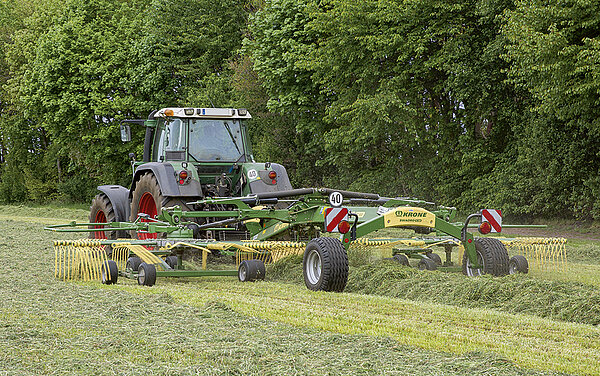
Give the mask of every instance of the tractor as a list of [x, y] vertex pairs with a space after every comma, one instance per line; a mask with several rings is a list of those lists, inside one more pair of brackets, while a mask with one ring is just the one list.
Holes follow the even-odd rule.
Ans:
[[[94, 197], [90, 210], [89, 223], [97, 223], [135, 221], [140, 217], [140, 221], [147, 221], [161, 213], [162, 208], [178, 206], [187, 211], [226, 210], [226, 205], [193, 205], [188, 204], [205, 198], [238, 196], [287, 190], [292, 189], [286, 170], [282, 165], [274, 163], [256, 163], [252, 154], [246, 123], [252, 117], [246, 109], [214, 108], [164, 108], [150, 113], [147, 120], [124, 120], [120, 127], [122, 142], [131, 141], [131, 124], [140, 124], [146, 127], [142, 162], [135, 161], [134, 154], [130, 153], [133, 169], [133, 178], [129, 188], [118, 185], [103, 185], [98, 187], [99, 193]], [[246, 238], [246, 231], [242, 223], [225, 231], [198, 231], [203, 222], [200, 218], [196, 226], [190, 225], [194, 230], [195, 237], [210, 238], [222, 240], [237, 240]], [[151, 239], [160, 235], [134, 231], [115, 230], [102, 232], [91, 232], [89, 237], [99, 239], [112, 239], [130, 237], [137, 239]]]

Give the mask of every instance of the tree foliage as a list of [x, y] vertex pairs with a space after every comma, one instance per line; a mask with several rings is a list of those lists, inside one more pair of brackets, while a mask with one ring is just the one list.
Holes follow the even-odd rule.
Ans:
[[[600, 93], [600, 5], [584, 0], [553, 2], [538, 0], [468, 0], [460, 2], [444, 0], [272, 0], [262, 1], [69, 0], [59, 5], [47, 0], [0, 0], [0, 199], [14, 201], [54, 198], [89, 199], [97, 183], [129, 184], [127, 153], [133, 150], [118, 140], [118, 121], [126, 117], [145, 117], [153, 109], [169, 105], [222, 106], [248, 107], [254, 117], [251, 128], [256, 158], [286, 164], [294, 186], [324, 185], [391, 195], [416, 196], [472, 210], [485, 206], [502, 208], [513, 215], [554, 215], [600, 218], [600, 140], [598, 108]], [[140, 154], [143, 129], [135, 129], [135, 151]]]

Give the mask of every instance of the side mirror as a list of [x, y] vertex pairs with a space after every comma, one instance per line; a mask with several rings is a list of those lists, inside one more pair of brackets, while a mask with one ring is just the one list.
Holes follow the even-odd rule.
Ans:
[[129, 124], [121, 123], [120, 126], [121, 139], [123, 142], [127, 142], [131, 141], [131, 131], [130, 126]]

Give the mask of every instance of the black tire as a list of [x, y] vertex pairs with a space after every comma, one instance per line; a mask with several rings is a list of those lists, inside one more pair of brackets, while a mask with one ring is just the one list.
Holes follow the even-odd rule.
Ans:
[[418, 268], [421, 270], [428, 270], [432, 271], [437, 269], [437, 264], [432, 259], [426, 258], [421, 258], [418, 264]]
[[503, 276], [509, 274], [509, 260], [508, 253], [505, 246], [498, 239], [490, 238], [476, 238], [474, 241], [478, 259], [480, 264], [483, 264], [483, 267], [479, 269], [472, 268], [467, 252], [464, 252], [462, 269], [464, 274], [468, 276], [477, 276], [485, 274], [490, 274], [496, 276]]
[[[164, 198], [162, 195], [158, 181], [154, 174], [151, 172], [147, 172], [142, 175], [138, 181], [132, 194], [131, 208], [130, 213], [130, 221], [133, 222], [137, 220], [139, 213], [145, 213], [151, 215], [151, 216], [160, 214]], [[155, 213], [149, 213], [148, 210], [144, 210], [144, 208], [140, 208], [140, 201], [148, 194], [152, 197], [155, 207]], [[134, 229], [130, 232], [133, 239], [145, 238], [152, 238], [155, 236], [138, 234]]]
[[245, 260], [240, 263], [238, 270], [238, 278], [240, 282], [252, 282], [256, 280], [258, 273], [258, 267], [256, 263], [250, 262], [255, 260]]
[[526, 258], [524, 256], [520, 255], [516, 255], [512, 257], [511, 257], [509, 261], [509, 274], [515, 274], [520, 273], [527, 274], [528, 272], [528, 262]]
[[[100, 193], [93, 198], [90, 208], [89, 223], [114, 222], [116, 221], [116, 215], [113, 207], [108, 197], [104, 193]], [[117, 230], [112, 231], [96, 232], [89, 232], [89, 238], [94, 239], [117, 239]], [[97, 228], [102, 228], [105, 226], [89, 226], [90, 229]]]
[[348, 259], [346, 251], [341, 242], [335, 238], [315, 238], [308, 243], [303, 258], [303, 271], [305, 284], [309, 290], [320, 291], [343, 292], [348, 279]]
[[133, 257], [129, 257], [126, 262], [126, 269], [130, 269], [134, 271], [136, 271], [138, 270], [140, 265], [142, 262], [141, 258], [135, 256]]
[[107, 260], [102, 264], [101, 271], [101, 275], [102, 283], [108, 285], [112, 284], [116, 284], [118, 280], [118, 268], [116, 262], [113, 260]]
[[156, 269], [154, 265], [143, 262], [139, 265], [138, 272], [137, 280], [139, 285], [145, 286], [149, 286], [149, 287], [154, 285], [156, 281]]
[[177, 269], [178, 267], [178, 257], [176, 256], [168, 256], [165, 258], [165, 262], [173, 269]]
[[[194, 201], [198, 199], [197, 197], [187, 197], [183, 200], [177, 197], [167, 197], [163, 196], [156, 176], [151, 172], [145, 172], [139, 179], [132, 194], [131, 208], [130, 213], [130, 221], [133, 222], [138, 218], [138, 213], [152, 214], [140, 209], [140, 201], [145, 194], [148, 194], [152, 196], [156, 209], [156, 215], [160, 214], [163, 207], [167, 208], [177, 205], [184, 211], [188, 211], [194, 209], [187, 206], [186, 202]], [[132, 230], [131, 234], [132, 238], [139, 239], [138, 233]], [[160, 233], [157, 237], [165, 237], [165, 233]]]
[[402, 265], [406, 266], [410, 266], [409, 260], [407, 256], [403, 254], [395, 254], [392, 259]]
[[257, 273], [256, 279], [259, 280], [264, 280], [266, 275], [266, 270], [264, 262], [260, 260], [251, 260], [254, 261], [256, 265]]
[[442, 261], [441, 257], [437, 254], [432, 252], [426, 253], [426, 255], [429, 259], [430, 259], [434, 261], [437, 266], [438, 266], [442, 265]]

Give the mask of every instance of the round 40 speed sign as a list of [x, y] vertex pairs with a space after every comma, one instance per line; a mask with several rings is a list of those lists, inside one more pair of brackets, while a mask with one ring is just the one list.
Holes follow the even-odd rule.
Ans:
[[335, 207], [339, 207], [342, 205], [343, 201], [343, 197], [342, 193], [335, 191], [329, 194], [329, 202], [331, 206]]

